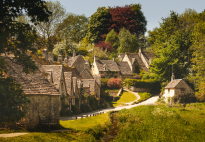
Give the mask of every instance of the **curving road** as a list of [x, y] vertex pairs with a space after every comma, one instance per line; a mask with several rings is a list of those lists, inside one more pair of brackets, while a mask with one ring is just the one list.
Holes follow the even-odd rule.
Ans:
[[[126, 106], [123, 106], [114, 108], [110, 108], [102, 109], [90, 112], [84, 113], [78, 114], [80, 115], [76, 115], [65, 117], [60, 117], [60, 120], [64, 121], [67, 120], [72, 120], [77, 118], [78, 119], [82, 118], [82, 116], [86, 117], [87, 116], [93, 116], [93, 114], [97, 114], [98, 112], [98, 114], [103, 112], [105, 113], [111, 111], [118, 111], [124, 109], [129, 109], [137, 106], [144, 105], [156, 105], [155, 103], [159, 97], [160, 96], [154, 96], [150, 98], [145, 101], [138, 104], [131, 105], [134, 101], [133, 102], [127, 103], [126, 102]], [[124, 89], [125, 90], [130, 92], [134, 94], [135, 94], [138, 99], [136, 100], [135, 101], [136, 101], [141, 98], [140, 97], [138, 94], [139, 93], [128, 91], [130, 90]]]

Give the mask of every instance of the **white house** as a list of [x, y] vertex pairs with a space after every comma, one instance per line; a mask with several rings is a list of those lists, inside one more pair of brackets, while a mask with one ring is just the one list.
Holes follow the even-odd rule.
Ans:
[[175, 79], [174, 74], [174, 72], [172, 75], [171, 82], [169, 82], [167, 86], [166, 85], [165, 90], [163, 96], [165, 99], [165, 101], [168, 101], [168, 98], [172, 97], [176, 94], [179, 94], [184, 92], [189, 93], [194, 93], [194, 92], [188, 84], [182, 79]]

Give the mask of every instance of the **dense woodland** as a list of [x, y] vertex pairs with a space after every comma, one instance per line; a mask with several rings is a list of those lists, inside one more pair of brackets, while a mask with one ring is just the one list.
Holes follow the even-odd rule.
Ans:
[[[23, 106], [23, 109], [29, 101], [25, 99], [25, 96], [19, 85], [9, 77], [5, 78], [6, 72], [5, 67], [6, 63], [4, 59], [10, 54], [14, 55], [17, 62], [23, 66], [26, 73], [34, 72], [37, 68], [31, 58], [26, 53], [28, 49], [41, 55], [43, 49], [47, 48], [49, 52], [53, 52], [55, 57], [60, 54], [62, 55], [71, 54], [74, 48], [78, 53], [82, 55], [92, 63], [95, 54], [101, 59], [109, 59], [116, 58], [119, 53], [130, 52], [137, 52], [140, 47], [155, 54], [157, 58], [153, 59], [150, 69], [150, 73], [146, 72], [139, 72], [147, 79], [153, 79], [157, 81], [161, 84], [162, 90], [170, 80], [172, 71], [175, 73], [176, 78], [184, 78], [193, 88], [199, 101], [205, 101], [205, 15], [205, 11], [198, 13], [194, 10], [190, 9], [186, 9], [184, 13], [179, 14], [173, 11], [170, 12], [170, 16], [161, 19], [164, 21], [152, 31], [148, 31], [148, 36], [144, 37], [147, 23], [146, 18], [143, 14], [140, 4], [133, 4], [120, 7], [99, 7], [89, 18], [84, 15], [78, 15], [71, 13], [67, 13], [64, 7], [58, 2], [46, 2], [42, 0], [31, 1], [21, 0], [21, 2], [17, 1], [1, 1], [0, 4], [0, 31], [0, 53], [6, 57], [0, 57], [0, 105], [2, 110], [9, 110], [8, 106]], [[13, 114], [10, 114], [9, 119], [0, 117], [0, 124], [6, 121], [20, 120], [21, 117], [25, 115], [26, 111], [21, 112], [17, 107]], [[8, 115], [6, 111], [0, 111], [0, 116]], [[15, 101], [10, 98], [18, 98]]]

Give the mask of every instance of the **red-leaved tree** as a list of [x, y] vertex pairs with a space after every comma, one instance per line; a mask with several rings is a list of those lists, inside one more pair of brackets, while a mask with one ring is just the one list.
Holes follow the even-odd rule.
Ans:
[[119, 33], [120, 29], [124, 27], [126, 29], [130, 31], [130, 33], [135, 34], [139, 33], [138, 32], [138, 28], [137, 27], [138, 23], [135, 22], [135, 21], [137, 14], [138, 13], [136, 13], [132, 10], [130, 6], [126, 6], [122, 7], [116, 6], [118, 7], [110, 8], [110, 12], [111, 18], [109, 22], [110, 26], [109, 25], [108, 31], [112, 30], [113, 28], [115, 31], [115, 32]]
[[99, 41], [96, 45], [95, 43], [95, 47], [98, 47], [104, 50], [107, 49], [107, 51], [113, 51], [112, 44], [109, 42], [105, 43], [105, 41]]
[[117, 89], [122, 88], [122, 80], [119, 78], [113, 78], [109, 79], [109, 81], [107, 82], [107, 86], [112, 89]]

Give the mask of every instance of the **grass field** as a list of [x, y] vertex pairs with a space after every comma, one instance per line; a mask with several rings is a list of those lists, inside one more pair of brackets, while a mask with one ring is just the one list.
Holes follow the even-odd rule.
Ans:
[[139, 103], [146, 100], [151, 97], [151, 94], [146, 92], [139, 92], [138, 94], [140, 97], [140, 99], [135, 102], [134, 103], [134, 104]]
[[32, 132], [29, 134], [21, 136], [8, 138], [0, 138], [0, 142], [8, 142], [12, 141], [17, 142], [65, 142], [76, 141], [76, 142], [80, 141], [85, 142], [89, 142], [96, 141], [96, 137], [98, 137], [102, 136], [103, 132], [103, 130], [107, 128], [110, 124], [109, 118], [107, 113], [99, 115], [96, 116], [76, 120], [60, 121], [61, 128], [62, 127], [68, 129], [72, 129], [72, 131], [62, 132], [56, 133], [50, 132], [52, 133], [46, 132]]
[[118, 101], [116, 102], [112, 102], [112, 105], [115, 107], [119, 105], [125, 105], [123, 104], [131, 102], [137, 99], [137, 97], [133, 94], [129, 92], [125, 92], [125, 90], [122, 95]]
[[205, 103], [197, 103], [195, 104], [189, 104], [185, 107], [172, 107], [170, 108], [166, 106], [162, 105], [155, 106], [153, 105], [144, 106], [140, 106], [133, 108], [129, 110], [123, 110], [119, 111], [118, 115], [120, 123], [120, 130], [118, 135], [114, 141], [116, 142], [129, 141], [152, 142], [157, 142], [161, 141], [166, 142], [200, 142], [205, 141]]

